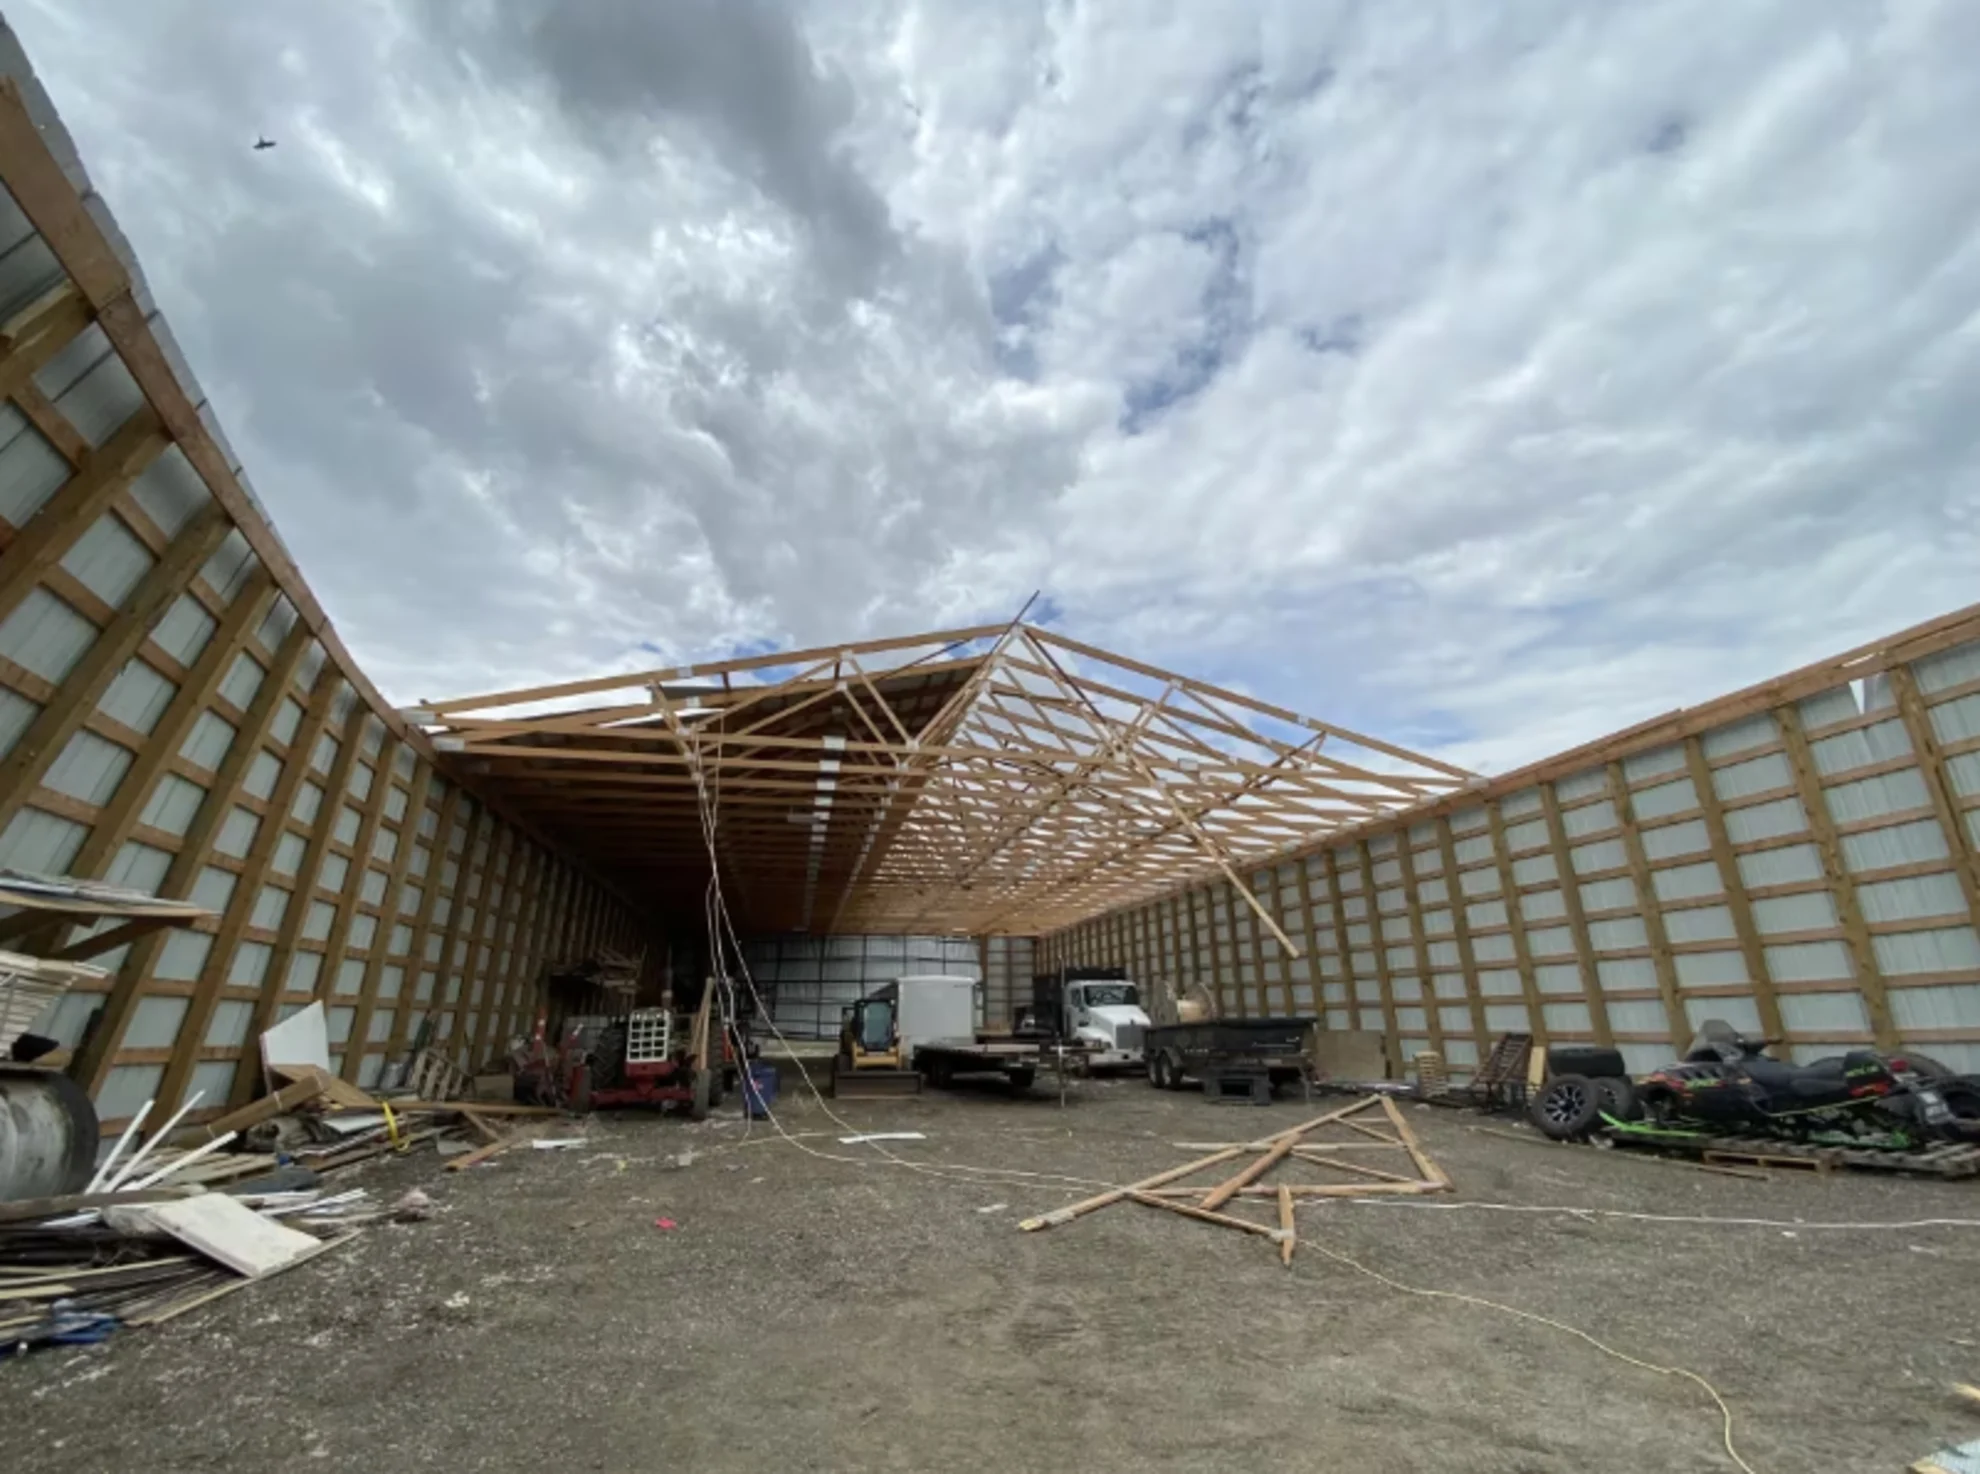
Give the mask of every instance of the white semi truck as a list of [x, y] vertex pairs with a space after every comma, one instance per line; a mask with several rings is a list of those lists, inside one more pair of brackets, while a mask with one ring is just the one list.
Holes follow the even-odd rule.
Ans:
[[1080, 1046], [1089, 1071], [1142, 1069], [1144, 1061], [1144, 1038], [1151, 1021], [1144, 1009], [1139, 985], [1118, 969], [1106, 969], [1106, 976], [1092, 976], [1101, 969], [1073, 969], [1034, 978], [1033, 1007], [1017, 1021], [1020, 1027], [1049, 1031], [1068, 1042]]

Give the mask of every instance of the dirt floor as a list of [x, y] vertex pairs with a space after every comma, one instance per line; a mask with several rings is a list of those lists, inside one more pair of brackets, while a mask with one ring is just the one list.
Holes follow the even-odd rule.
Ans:
[[[418, 1180], [440, 1205], [431, 1221], [372, 1229], [344, 1249], [163, 1326], [0, 1365], [0, 1417], [13, 1467], [42, 1474], [313, 1469], [824, 1471], [1293, 1469], [1497, 1474], [1729, 1470], [1717, 1410], [1699, 1385], [1612, 1360], [1573, 1335], [1456, 1300], [1410, 1296], [1319, 1253], [1322, 1246], [1401, 1283], [1489, 1298], [1581, 1329], [1638, 1357], [1702, 1374], [1732, 1405], [1736, 1445], [1760, 1474], [1893, 1470], [1943, 1444], [1980, 1434], [1947, 1385], [1980, 1378], [1980, 1228], [1838, 1231], [1337, 1202], [1299, 1210], [1303, 1245], [1290, 1272], [1267, 1241], [1127, 1203], [1045, 1232], [1019, 1233], [1018, 1220], [1084, 1193], [1045, 1181], [982, 1183], [871, 1163], [819, 1110], [787, 1095], [781, 1117], [805, 1146], [867, 1163], [821, 1160], [739, 1121], [597, 1118], [575, 1151], [515, 1151], [463, 1174], [442, 1173], [430, 1151], [338, 1175], [382, 1195]], [[1980, 1185], [1781, 1175], [1764, 1182], [1484, 1133], [1478, 1116], [1408, 1106], [1409, 1118], [1457, 1186], [1442, 1200], [1819, 1222], [1980, 1218]], [[1051, 1096], [1008, 1102], [997, 1091], [838, 1107], [860, 1129], [926, 1131], [889, 1149], [917, 1164], [970, 1164], [1118, 1183], [1186, 1160], [1172, 1142], [1232, 1139], [1295, 1123], [1331, 1103], [1220, 1108], [1128, 1081], [1085, 1084], [1064, 1111]]]

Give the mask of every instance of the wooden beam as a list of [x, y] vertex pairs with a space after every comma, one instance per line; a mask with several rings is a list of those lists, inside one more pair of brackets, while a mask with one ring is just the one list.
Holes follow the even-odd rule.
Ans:
[[[420, 879], [421, 898], [412, 927], [403, 1002], [387, 1050], [388, 1062], [402, 1052], [410, 1038], [413, 1016], [438, 1012], [444, 992], [445, 955], [436, 963], [433, 992], [423, 1003], [418, 996], [419, 983], [426, 968], [426, 946], [441, 893], [449, 841], [462, 805], [471, 801], [458, 783], [447, 785], [433, 837], [428, 848], [427, 868]], [[409, 811], [411, 844], [420, 844], [424, 810]]]
[[1554, 787], [1549, 783], [1540, 785], [1538, 790], [1581, 975], [1584, 999], [1598, 1044], [1607, 1046], [1614, 1042], [1597, 968], [1597, 963], [1581, 898], [1579, 879], [1573, 866], [1571, 852]]
[[[1322, 852], [1329, 893], [1331, 912], [1334, 920], [1342, 980], [1346, 997], [1351, 1029], [1359, 1031], [1363, 1028], [1360, 1010], [1363, 1004], [1353, 960], [1354, 947], [1350, 931], [1350, 920], [1345, 909], [1345, 894], [1340, 882], [1340, 869], [1337, 851], [1331, 848]], [[1385, 1059], [1388, 1051], [1385, 1043]]]
[[1782, 738], [1806, 820], [1820, 857], [1850, 955], [1856, 968], [1856, 984], [1863, 997], [1877, 1048], [1890, 1050], [1898, 1045], [1896, 1026], [1890, 1011], [1885, 983], [1861, 910], [1854, 880], [1845, 862], [1836, 825], [1826, 805], [1823, 787], [1796, 706], [1784, 704], [1772, 713]]
[[1945, 761], [1925, 702], [1909, 667], [1897, 666], [1886, 674], [1948, 849], [1972, 925], [1980, 929], [1980, 856], [1966, 827], [1962, 805], [1964, 800], [1946, 770]]
[[1396, 1011], [1392, 977], [1387, 958], [1387, 942], [1382, 922], [1374, 860], [1367, 839], [1362, 839], [1355, 848], [1362, 877], [1362, 894], [1365, 900], [1371, 951], [1374, 961], [1388, 1049], [1401, 1069], [1408, 1063], [1402, 1056], [1402, 1036]]
[[71, 866], [71, 875], [99, 879], [128, 839], [164, 770], [174, 760], [201, 714], [208, 709], [271, 607], [277, 592], [266, 572], [258, 569], [237, 595], [167, 707], [133, 757], [133, 762]]
[[[359, 990], [350, 1038], [368, 1044], [369, 1026], [376, 1010], [383, 973], [391, 955], [391, 939], [400, 923], [400, 898], [417, 837], [417, 827], [433, 772], [430, 759], [416, 756], [414, 770], [407, 789], [407, 804], [397, 828], [394, 852], [387, 871], [384, 897]], [[398, 1034], [398, 1025], [409, 1009], [417, 978], [413, 959], [409, 959], [394, 1002], [394, 1029], [382, 1051], [381, 1073], [390, 1063], [389, 1039]], [[396, 782], [396, 758], [386, 763], [382, 755], [394, 745], [389, 735], [383, 747], [375, 785], [383, 785], [388, 793]], [[346, 1049], [343, 1077], [354, 1084], [368, 1048]], [[364, 848], [368, 861], [370, 844]]]
[[[513, 902], [515, 862], [523, 840], [514, 826], [502, 825], [491, 837], [488, 864], [478, 908], [475, 934], [469, 950], [469, 972], [463, 986], [477, 1017], [465, 1067], [471, 1073], [478, 1072], [485, 1057], [486, 1040], [492, 1031], [498, 982], [494, 970], [500, 910]], [[481, 993], [480, 1002], [474, 1003], [471, 990], [478, 982]], [[499, 873], [496, 869], [497, 849], [501, 851]]]
[[63, 681], [55, 699], [44, 707], [0, 763], [0, 830], [10, 823], [73, 736], [80, 730], [114, 680], [182, 590], [187, 580], [215, 551], [231, 529], [220, 509], [210, 506], [180, 533], [162, 557], [142, 576], [110, 623], [103, 628]]
[[[326, 1007], [343, 1006], [342, 997], [361, 998], [365, 974], [361, 974], [358, 995], [340, 995], [338, 984], [371, 856], [371, 850], [392, 785], [391, 771], [395, 740], [381, 722], [381, 744], [372, 764], [372, 782], [359, 810], [360, 822], [325, 944], [324, 959], [317, 981], [316, 996]], [[356, 1083], [365, 1043], [355, 1013], [338, 1074], [346, 1081]], [[343, 808], [350, 800], [347, 772], [344, 785], [335, 795], [326, 795], [327, 815], [319, 814], [319, 821], [334, 828]], [[352, 771], [364, 764], [363, 741], [368, 722], [360, 720], [357, 730], [356, 750], [352, 755]], [[374, 932], [372, 951], [381, 950], [390, 936], [381, 938]], [[380, 916], [379, 926], [388, 926], [388, 917]], [[362, 1013], [360, 1001], [348, 1005]], [[389, 907], [393, 899], [388, 891], [385, 905]]]
[[1438, 815], [1435, 821], [1447, 892], [1468, 1011], [1472, 1022], [1472, 1037], [1477, 1058], [1475, 1068], [1483, 1064], [1489, 1052], [1491, 1035], [1487, 1025], [1482, 991], [1479, 982], [1479, 968], [1472, 940], [1468, 915], [1468, 898], [1463, 888], [1453, 833], [1447, 815]]
[[1445, 1049], [1440, 1008], [1420, 901], [1409, 824], [1400, 822], [1397, 829], [1397, 855], [1419, 982], [1419, 999], [1424, 1011], [1430, 1047], [1443, 1059]]
[[[1484, 805], [1515, 955], [1515, 964], [1520, 980], [1535, 1049], [1545, 1052], [1551, 1033], [1546, 1022], [1543, 997], [1538, 989], [1536, 972], [1520, 904], [1520, 895], [1498, 802], [1490, 799]], [[1569, 880], [1560, 881], [1565, 891]]]
[[[323, 793], [268, 964], [268, 972], [255, 1007], [249, 1038], [255, 1040], [276, 1021], [277, 1009], [288, 991], [287, 977], [315, 899], [322, 862], [328, 851], [347, 790], [350, 770], [356, 759], [364, 724], [371, 714], [355, 693], [339, 736], [338, 749], [322, 782]], [[323, 703], [320, 717], [314, 700], [276, 788], [279, 795], [287, 788], [287, 803], [270, 805], [263, 827], [286, 828], [296, 792], [304, 782], [315, 782], [312, 757], [335, 700]], [[261, 1062], [244, 1054], [234, 1082], [232, 1098], [237, 1105], [253, 1097]], [[334, 965], [327, 956], [320, 966], [315, 997], [323, 997], [324, 976]]]
[[1686, 1015], [1665, 921], [1655, 889], [1652, 870], [1635, 817], [1628, 779], [1620, 761], [1612, 761], [1606, 768], [1609, 792], [1620, 825], [1625, 853], [1647, 938], [1659, 992], [1666, 1015], [1671, 1047], [1681, 1054], [1693, 1032]]
[[34, 375], [88, 326], [93, 313], [72, 282], [65, 279], [16, 311], [0, 327], [0, 398], [30, 396], [46, 403], [34, 383]]
[[1692, 735], [1683, 740], [1686, 765], [1703, 818], [1711, 849], [1759, 1013], [1764, 1038], [1782, 1038], [1787, 1033], [1765, 957], [1764, 946], [1713, 781], [1713, 774], [1698, 736]]

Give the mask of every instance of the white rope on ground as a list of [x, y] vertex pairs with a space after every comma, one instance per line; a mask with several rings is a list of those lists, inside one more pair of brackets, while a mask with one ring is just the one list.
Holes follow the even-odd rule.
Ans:
[[1686, 1368], [1657, 1364], [1631, 1355], [1574, 1326], [1525, 1309], [1465, 1293], [1411, 1285], [1376, 1270], [1309, 1237], [1301, 1236], [1297, 1244], [1347, 1267], [1395, 1291], [1415, 1297], [1449, 1301], [1486, 1309], [1574, 1337], [1606, 1356], [1642, 1370], [1691, 1382], [1705, 1392], [1719, 1411], [1721, 1440], [1728, 1457], [1743, 1474], [1758, 1474], [1738, 1450], [1733, 1439], [1733, 1412], [1720, 1390], [1700, 1374]]
[[1344, 1199], [1359, 1205], [1448, 1212], [1474, 1210], [1515, 1213], [1568, 1215], [1579, 1218], [1602, 1217], [1645, 1222], [1694, 1225], [1759, 1227], [1798, 1231], [1863, 1231], [1944, 1228], [1980, 1229], [1980, 1219], [1938, 1218], [1898, 1221], [1820, 1222], [1743, 1217], [1655, 1214], [1611, 1209], [1557, 1205], [1535, 1205], [1474, 1201], [1447, 1202], [1407, 1201], [1379, 1199]]

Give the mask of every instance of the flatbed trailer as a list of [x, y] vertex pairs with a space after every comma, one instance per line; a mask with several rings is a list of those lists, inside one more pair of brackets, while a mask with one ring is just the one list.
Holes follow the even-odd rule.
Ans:
[[1148, 1029], [1144, 1037], [1145, 1068], [1150, 1083], [1161, 1089], [1182, 1089], [1188, 1081], [1247, 1075], [1262, 1076], [1274, 1087], [1306, 1079], [1305, 1040], [1316, 1020], [1307, 1016], [1156, 1025]]
[[1040, 1074], [1049, 1071], [1056, 1076], [1062, 1103], [1069, 1074], [1085, 1053], [1078, 1045], [1049, 1041], [980, 1036], [970, 1040], [945, 1039], [924, 1041], [913, 1047], [912, 1066], [932, 1086], [945, 1089], [959, 1077], [1001, 1075], [1014, 1093], [1030, 1090]]

